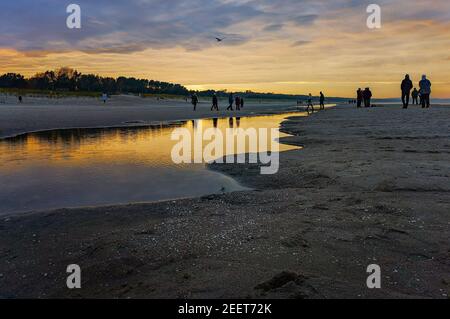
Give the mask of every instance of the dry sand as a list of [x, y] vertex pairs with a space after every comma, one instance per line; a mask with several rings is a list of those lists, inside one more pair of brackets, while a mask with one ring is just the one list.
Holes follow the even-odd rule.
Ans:
[[[245, 298], [275, 297], [282, 298], [448, 298], [450, 279], [450, 122], [450, 108], [438, 107], [427, 110], [415, 108], [404, 110], [397, 106], [367, 109], [340, 106], [304, 118], [295, 118], [283, 124], [283, 130], [296, 135], [285, 140], [290, 143], [305, 146], [303, 150], [287, 152], [281, 155], [280, 173], [272, 176], [260, 176], [258, 167], [251, 165], [216, 165], [212, 167], [234, 176], [257, 190], [176, 201], [113, 207], [70, 209], [1, 218], [0, 226], [0, 297], [46, 297]], [[66, 266], [74, 262], [82, 267], [82, 289], [70, 292], [66, 287]], [[382, 290], [369, 290], [366, 286], [366, 266], [377, 263], [382, 268]]]

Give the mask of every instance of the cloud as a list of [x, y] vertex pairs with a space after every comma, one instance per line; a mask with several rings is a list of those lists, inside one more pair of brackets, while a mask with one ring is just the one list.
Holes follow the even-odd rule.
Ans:
[[[218, 35], [227, 35], [226, 28], [265, 14], [251, 5], [243, 3], [229, 3], [218, 1], [188, 0], [190, 1], [178, 0], [165, 1], [159, 0], [130, 0], [126, 1], [104, 0], [93, 1], [83, 0], [76, 1], [82, 8], [82, 29], [69, 30], [65, 25], [67, 16], [64, 3], [50, 0], [18, 0], [13, 3], [8, 3], [0, 13], [0, 28], [9, 36], [0, 38], [0, 47], [8, 47], [23, 51], [53, 50], [58, 51], [73, 50], [121, 53], [133, 52], [150, 48], [163, 48], [180, 46], [190, 49], [194, 47], [207, 47], [214, 44], [214, 37]], [[235, 45], [250, 40], [248, 36], [236, 34], [231, 36], [223, 45]], [[13, 15], [14, 21], [10, 20]]]
[[294, 47], [303, 46], [308, 44], [312, 42], [311, 41], [301, 40], [295, 42], [291, 45]]
[[270, 32], [274, 32], [279, 31], [285, 26], [282, 24], [271, 24], [264, 27], [263, 31]]
[[[435, 84], [447, 82], [450, 69], [449, 59], [450, 35], [450, 0], [376, 0], [382, 9], [382, 29], [374, 31], [366, 27], [368, 0], [120, 0], [73, 0], [82, 7], [82, 30], [68, 30], [65, 26], [67, 15], [64, 7], [69, 3], [59, 0], [15, 0], [2, 2], [0, 13], [0, 69], [4, 72], [19, 72], [28, 74], [65, 65], [73, 66], [85, 73], [92, 72], [113, 76], [124, 74], [139, 77], [152, 77], [167, 81], [188, 84], [217, 83], [214, 88], [249, 89], [264, 91], [302, 92], [315, 91], [328, 87], [327, 92], [337, 95], [354, 94], [354, 83], [374, 82], [385, 96], [398, 95], [398, 85], [381, 84], [400, 80], [407, 71], [416, 79], [423, 73], [429, 74]], [[435, 93], [441, 96], [450, 96], [449, 86], [437, 85]], [[225, 41], [218, 43], [214, 37], [226, 37]], [[235, 83], [238, 76], [239, 82], [234, 86], [224, 84]]]
[[[364, 21], [366, 0], [229, 0], [99, 0], [75, 0], [82, 8], [82, 30], [68, 30], [65, 25], [67, 16], [66, 9], [67, 3], [56, 0], [16, 0], [3, 3], [0, 12], [0, 26], [2, 33], [0, 40], [0, 47], [15, 49], [24, 52], [30, 51], [57, 52], [71, 51], [125, 53], [141, 51], [147, 49], [182, 47], [188, 50], [202, 50], [214, 46], [214, 36], [234, 35], [220, 45], [226, 46], [240, 45], [247, 42], [271, 36], [271, 33], [282, 31], [294, 41], [297, 36], [294, 30], [285, 31], [287, 27], [307, 29], [318, 26], [318, 21], [323, 22], [335, 19], [339, 13], [345, 15], [339, 17], [341, 22], [335, 28], [344, 28], [352, 23], [350, 17], [356, 12]], [[378, 0], [382, 7], [385, 21], [399, 21], [395, 19], [431, 19], [444, 21], [448, 20], [450, 13], [448, 0], [434, 0], [432, 7], [426, 0]]]
[[314, 14], [311, 14], [307, 15], [303, 15], [292, 18], [291, 21], [300, 26], [309, 25], [313, 23], [318, 17], [319, 16]]

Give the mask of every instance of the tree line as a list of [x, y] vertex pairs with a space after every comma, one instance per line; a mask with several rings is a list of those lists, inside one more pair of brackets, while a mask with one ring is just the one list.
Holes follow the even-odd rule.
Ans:
[[[105, 77], [93, 74], [83, 74], [71, 68], [64, 67], [53, 71], [47, 71], [42, 73], [38, 73], [30, 78], [26, 78], [22, 75], [17, 73], [8, 73], [0, 76], [0, 88], [7, 89], [24, 89], [57, 92], [80, 92], [116, 94], [157, 94], [174, 95], [187, 97], [194, 93], [201, 97], [211, 97], [214, 93], [220, 98], [226, 98], [229, 93], [227, 90], [218, 90], [191, 91], [182, 85], [165, 82], [121, 76], [117, 78]], [[262, 99], [304, 99], [305, 95], [295, 95], [268, 93], [258, 93], [250, 91], [243, 92], [234, 92], [235, 94], [245, 98]]]
[[125, 77], [121, 76], [117, 78], [107, 77], [91, 74], [83, 74], [71, 68], [61, 68], [55, 71], [48, 71], [37, 74], [27, 79], [23, 75], [16, 73], [8, 73], [0, 76], [0, 88], [41, 90], [52, 91], [69, 91], [92, 92], [99, 92], [111, 94], [122, 93], [147, 94], [189, 95], [189, 90], [182, 85], [144, 79], [139, 79], [132, 77]]

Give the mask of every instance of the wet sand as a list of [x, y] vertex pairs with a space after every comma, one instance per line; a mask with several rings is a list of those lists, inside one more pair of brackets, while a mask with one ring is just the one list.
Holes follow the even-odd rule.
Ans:
[[[69, 209], [0, 218], [0, 297], [21, 297], [216, 298], [448, 298], [450, 279], [450, 122], [450, 107], [437, 107], [427, 110], [415, 108], [404, 110], [397, 106], [358, 110], [349, 106], [339, 106], [304, 118], [294, 118], [283, 124], [283, 131], [295, 135], [284, 140], [305, 149], [281, 153], [280, 173], [272, 176], [259, 176], [259, 167], [252, 165], [215, 165], [211, 167], [235, 177], [256, 190], [192, 199], [156, 203], [109, 207]], [[66, 288], [66, 266], [74, 262], [82, 267], [82, 290], [71, 291]], [[382, 269], [382, 290], [369, 290], [366, 286], [366, 266], [377, 263]]]
[[177, 99], [170, 99], [158, 100], [154, 98], [144, 98], [123, 95], [121, 96], [114, 96], [105, 104], [97, 98], [67, 98], [55, 99], [31, 97], [26, 97], [23, 104], [19, 104], [13, 97], [9, 97], [7, 104], [0, 104], [0, 138], [8, 137], [30, 132], [58, 129], [138, 126], [146, 126], [163, 122], [215, 117], [240, 116], [276, 113], [297, 110], [295, 101], [269, 101], [248, 99], [242, 111], [226, 111], [227, 101], [220, 99], [219, 104], [220, 112], [210, 112], [211, 102], [207, 99], [201, 99], [196, 112], [193, 111], [193, 107], [189, 101]]

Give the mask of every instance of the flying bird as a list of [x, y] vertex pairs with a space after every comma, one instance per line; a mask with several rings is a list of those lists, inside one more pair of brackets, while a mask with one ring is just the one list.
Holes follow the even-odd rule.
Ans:
[[226, 38], [220, 38], [216, 37], [215, 40], [216, 38], [217, 42], [221, 42]]

